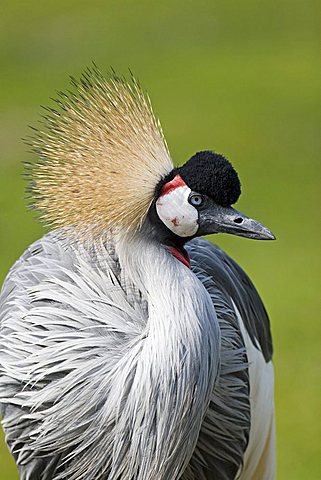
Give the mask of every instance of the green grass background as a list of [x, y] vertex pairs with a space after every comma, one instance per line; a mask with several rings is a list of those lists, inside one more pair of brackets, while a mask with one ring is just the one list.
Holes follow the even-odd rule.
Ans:
[[[0, 52], [1, 57], [0, 122], [0, 281], [28, 244], [43, 234], [43, 229], [25, 208], [21, 161], [33, 159], [20, 139], [29, 134], [27, 124], [36, 124], [41, 110], [39, 104], [47, 105], [55, 90], [67, 88], [69, 74], [77, 76], [93, 59], [105, 71], [111, 64], [118, 72], [126, 72], [129, 66], [149, 92], [154, 106], [161, 119], [174, 161], [180, 164], [199, 149], [213, 149], [226, 155], [234, 164], [240, 175], [244, 192], [237, 208], [269, 225], [278, 237], [276, 242], [259, 242], [233, 237], [216, 236], [215, 241], [229, 252], [248, 272], [261, 292], [271, 316], [275, 346], [278, 472], [279, 480], [321, 479], [320, 426], [320, 287], [318, 283], [320, 248], [320, 221], [319, 196], [320, 160], [318, 155], [320, 119], [319, 33], [317, 29], [318, 2], [306, 0], [268, 0], [168, 1], [61, 1], [12, 1], [0, 6]], [[18, 479], [15, 467], [2, 440], [0, 451], [0, 480]]]

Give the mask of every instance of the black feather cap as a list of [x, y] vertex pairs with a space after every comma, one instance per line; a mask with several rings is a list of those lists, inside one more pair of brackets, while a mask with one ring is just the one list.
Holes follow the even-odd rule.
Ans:
[[231, 164], [223, 155], [215, 153], [211, 151], [201, 151], [192, 156], [183, 166], [178, 168], [177, 172], [191, 189], [196, 192], [207, 195], [213, 199], [218, 204], [224, 206], [229, 206], [235, 203], [239, 198], [241, 191], [241, 185], [237, 173]]
[[210, 151], [200, 151], [191, 157], [183, 166], [174, 169], [156, 186], [155, 197], [157, 198], [163, 185], [172, 180], [178, 173], [191, 190], [210, 197], [218, 204], [222, 206], [229, 206], [235, 203], [239, 198], [241, 191], [241, 185], [237, 173], [231, 164], [223, 155]]

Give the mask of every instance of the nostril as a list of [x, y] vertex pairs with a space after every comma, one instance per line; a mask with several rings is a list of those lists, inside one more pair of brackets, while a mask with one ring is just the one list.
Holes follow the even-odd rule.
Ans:
[[243, 222], [243, 218], [242, 217], [238, 217], [234, 219], [234, 223], [241, 224]]

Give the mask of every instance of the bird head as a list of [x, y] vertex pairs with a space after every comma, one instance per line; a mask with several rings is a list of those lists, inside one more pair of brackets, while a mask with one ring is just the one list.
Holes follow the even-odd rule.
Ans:
[[154, 206], [157, 216], [170, 232], [181, 239], [180, 244], [192, 237], [222, 232], [255, 239], [270, 240], [275, 238], [271, 231], [257, 221], [248, 217], [231, 207], [239, 198], [241, 191], [240, 181], [236, 172], [230, 162], [222, 155], [209, 151], [200, 151], [193, 156], [182, 166], [174, 170], [158, 184], [156, 191], [156, 198]]
[[71, 229], [82, 238], [94, 235], [99, 236], [111, 230], [132, 234], [150, 228], [162, 243], [183, 245], [190, 238], [205, 234], [223, 232], [260, 239], [273, 239], [273, 235], [266, 227], [234, 210], [231, 206], [237, 200], [240, 193], [240, 183], [233, 167], [223, 156], [207, 151], [197, 153], [183, 166], [174, 168], [160, 124], [153, 112], [149, 99], [133, 76], [129, 82], [113, 73], [107, 78], [94, 66], [86, 70], [79, 81], [72, 79], [73, 92], [58, 93], [57, 108], [47, 109], [42, 128], [38, 130], [30, 143], [40, 160], [29, 167], [31, 202], [32, 206], [39, 211], [43, 220], [56, 228]]

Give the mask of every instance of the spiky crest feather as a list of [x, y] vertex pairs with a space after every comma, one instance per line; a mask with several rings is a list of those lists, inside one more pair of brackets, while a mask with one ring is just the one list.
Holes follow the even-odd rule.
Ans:
[[30, 189], [32, 206], [39, 211], [42, 219], [54, 227], [72, 227], [81, 232], [100, 234], [108, 228], [121, 228], [131, 232], [137, 230], [145, 218], [153, 198], [157, 183], [172, 170], [173, 166], [159, 121], [154, 115], [149, 98], [143, 91], [133, 76], [129, 82], [113, 73], [108, 78], [104, 78], [101, 72], [94, 66], [85, 70], [79, 82], [71, 78], [76, 92], [60, 93], [57, 101], [58, 111], [50, 108], [44, 123], [45, 128], [37, 131], [36, 137], [31, 142], [33, 149], [41, 159], [30, 168]]

